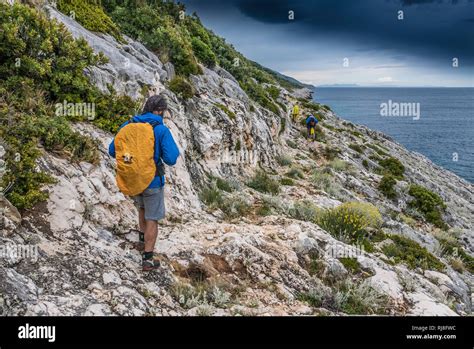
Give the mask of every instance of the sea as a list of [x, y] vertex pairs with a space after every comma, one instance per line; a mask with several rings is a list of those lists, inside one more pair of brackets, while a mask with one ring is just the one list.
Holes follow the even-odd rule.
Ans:
[[390, 136], [408, 149], [423, 154], [436, 164], [449, 170], [470, 182], [474, 184], [474, 88], [413, 88], [391, 87], [383, 88], [373, 87], [315, 87], [313, 97], [315, 101], [329, 106], [340, 117], [357, 124], [364, 125], [372, 129], [380, 131]]

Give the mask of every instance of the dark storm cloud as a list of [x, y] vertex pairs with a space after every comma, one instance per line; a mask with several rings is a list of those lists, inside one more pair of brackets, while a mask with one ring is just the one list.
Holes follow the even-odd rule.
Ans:
[[[361, 50], [379, 49], [378, 50], [390, 49], [403, 51], [430, 57], [430, 59], [446, 61], [450, 57], [459, 57], [465, 64], [474, 65], [474, 27], [470, 16], [474, 11], [474, 2], [470, 0], [343, 0], [336, 1], [332, 0], [231, 0], [225, 2], [226, 6], [237, 8], [243, 15], [261, 23], [279, 24], [283, 27], [274, 30], [275, 41], [278, 41], [279, 30], [291, 29], [300, 36], [309, 38], [318, 33], [325, 33], [355, 42], [360, 42], [364, 44]], [[223, 1], [189, 0], [184, 2], [192, 3], [203, 11], [217, 12], [223, 10]], [[398, 21], [397, 16], [399, 9], [404, 11], [404, 21]], [[288, 21], [289, 10], [294, 11], [295, 21]], [[239, 22], [233, 22], [237, 27]]]

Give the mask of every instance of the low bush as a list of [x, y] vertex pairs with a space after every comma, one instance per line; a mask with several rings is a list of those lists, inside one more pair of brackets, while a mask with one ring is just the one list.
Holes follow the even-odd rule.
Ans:
[[328, 209], [321, 214], [318, 220], [318, 225], [328, 232], [336, 236], [347, 236], [355, 240], [365, 235], [365, 229], [370, 228], [378, 229], [382, 223], [382, 217], [378, 209], [373, 204], [362, 202], [346, 202], [332, 209]]
[[184, 78], [180, 76], [177, 76], [170, 81], [168, 86], [170, 90], [184, 100], [189, 99], [193, 97], [195, 93], [194, 87]]
[[439, 195], [422, 186], [413, 184], [409, 189], [408, 194], [414, 198], [413, 200], [408, 203], [408, 207], [413, 208], [422, 213], [427, 221], [442, 229], [446, 229], [448, 228], [447, 224], [443, 220], [442, 216], [442, 212], [447, 206]]
[[121, 34], [119, 29], [109, 16], [104, 12], [101, 6], [90, 0], [57, 0], [57, 9], [68, 16], [71, 16], [85, 28], [91, 31], [109, 34], [120, 42], [125, 42]]
[[314, 171], [311, 177], [311, 181], [315, 184], [316, 188], [325, 192], [330, 196], [340, 198], [341, 190], [342, 192], [342, 187], [338, 184], [336, 182], [330, 172], [323, 169], [324, 170]]
[[330, 168], [337, 172], [341, 172], [347, 170], [349, 166], [349, 162], [348, 164], [346, 161], [339, 159], [336, 158], [331, 161], [330, 162], [328, 165]]
[[358, 258], [343, 257], [341, 258], [339, 258], [339, 260], [343, 265], [350, 273], [355, 274], [361, 271], [361, 266], [357, 259]]
[[305, 221], [316, 223], [321, 212], [321, 209], [315, 205], [315, 204], [308, 200], [304, 200], [295, 202], [289, 211], [290, 217], [300, 220]]
[[204, 188], [203, 189], [199, 195], [201, 200], [208, 206], [213, 209], [221, 206], [223, 202], [223, 198], [221, 190], [214, 183]]
[[379, 160], [379, 165], [383, 168], [382, 173], [384, 174], [388, 174], [392, 175], [395, 179], [403, 179], [405, 168], [404, 166], [398, 159], [391, 157], [388, 158]]
[[328, 145], [324, 148], [323, 155], [326, 159], [330, 161], [335, 159], [336, 158], [337, 158], [340, 153], [340, 150], [336, 148], [334, 148]]
[[216, 176], [215, 181], [217, 188], [226, 192], [233, 192], [235, 189], [234, 184], [222, 178]]
[[396, 199], [397, 197], [397, 193], [395, 189], [395, 186], [397, 182], [395, 178], [391, 174], [387, 174], [382, 177], [382, 178], [378, 186], [378, 190], [386, 197], [390, 199]]
[[215, 66], [216, 64], [217, 59], [214, 53], [209, 46], [205, 43], [198, 37], [192, 37], [191, 40], [192, 48], [194, 53], [199, 60], [201, 62], [206, 66], [211, 68]]
[[286, 174], [285, 172], [285, 176], [295, 179], [302, 179], [304, 178], [304, 174], [302, 170], [296, 167], [292, 167]]
[[268, 87], [267, 86], [267, 91], [269, 95], [273, 100], [277, 100], [280, 94], [280, 89], [277, 87], [272, 85]]
[[294, 141], [290, 140], [286, 140], [287, 145], [291, 148], [293, 149], [297, 149], [298, 147], [298, 146]]
[[458, 240], [454, 238], [442, 237], [438, 234], [437, 238], [444, 252], [444, 255], [451, 257], [452, 260], [454, 260], [455, 265], [459, 265], [462, 261], [462, 269], [466, 269], [472, 274], [474, 274], [474, 257], [473, 257], [467, 253], [458, 241]]
[[223, 211], [224, 214], [227, 219], [232, 219], [245, 216], [250, 213], [251, 207], [249, 203], [245, 198], [240, 195], [231, 195], [233, 196], [226, 197], [223, 201], [219, 208]]
[[287, 166], [291, 165], [292, 161], [292, 158], [290, 156], [286, 155], [280, 155], [276, 157], [276, 160], [280, 166]]
[[363, 146], [362, 146], [358, 144], [353, 143], [349, 145], [349, 149], [350, 148], [355, 151], [359, 153], [363, 154], [364, 152]]
[[428, 252], [426, 248], [422, 247], [414, 241], [405, 237], [395, 235], [391, 235], [390, 238], [393, 242], [393, 243], [385, 245], [382, 248], [383, 253], [388, 257], [392, 258], [397, 263], [405, 263], [409, 268], [413, 269], [417, 268], [443, 271], [445, 268], [444, 264], [435, 257], [435, 256]]
[[332, 288], [322, 285], [318, 285], [314, 287], [307, 292], [300, 293], [297, 298], [302, 301], [306, 302], [313, 307], [318, 308], [322, 307], [330, 309], [337, 312], [343, 312], [349, 314], [363, 315], [366, 314], [387, 314], [388, 306], [387, 308], [388, 297], [375, 290], [368, 282], [357, 283], [347, 280], [336, 283]]
[[378, 155], [389, 157], [390, 155], [378, 146], [374, 144], [369, 143], [365, 145], [375, 151]]
[[255, 174], [253, 178], [246, 185], [256, 190], [263, 193], [278, 194], [280, 184], [266, 173], [262, 170], [258, 170]]
[[226, 113], [229, 117], [230, 119], [234, 120], [236, 117], [235, 113], [228, 109], [225, 105], [218, 103], [214, 104], [220, 109]]
[[280, 179], [280, 183], [283, 185], [289, 186], [293, 186], [294, 184], [294, 180], [290, 178], [289, 178], [284, 177]]

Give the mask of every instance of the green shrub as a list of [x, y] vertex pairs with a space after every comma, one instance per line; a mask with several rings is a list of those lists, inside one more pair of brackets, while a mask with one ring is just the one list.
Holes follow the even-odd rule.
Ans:
[[382, 173], [385, 174], [389, 174], [393, 176], [394, 178], [398, 179], [402, 179], [404, 174], [405, 168], [403, 164], [397, 159], [392, 157], [390, 157], [386, 159], [379, 160], [379, 164], [383, 169]]
[[426, 248], [422, 247], [414, 241], [402, 236], [395, 235], [391, 235], [390, 238], [393, 242], [382, 247], [382, 250], [387, 257], [391, 257], [397, 263], [404, 262], [412, 269], [418, 268], [442, 271], [445, 269], [445, 265], [434, 256], [428, 252]]
[[286, 178], [284, 177], [280, 179], [280, 183], [283, 185], [289, 186], [293, 186], [294, 184], [294, 180], [290, 178]]
[[272, 86], [267, 87], [267, 91], [269, 95], [273, 100], [277, 100], [280, 94], [280, 89], [275, 86], [272, 85]]
[[300, 169], [296, 167], [292, 167], [286, 174], [285, 172], [285, 176], [295, 179], [302, 179], [304, 178], [304, 174], [301, 169]]
[[315, 204], [308, 200], [299, 201], [294, 203], [292, 207], [290, 208], [289, 213], [290, 217], [300, 220], [305, 221], [316, 223], [321, 212], [321, 209], [315, 205]]
[[201, 192], [199, 196], [202, 201], [208, 206], [213, 209], [216, 208], [221, 207], [221, 206], [223, 202], [223, 198], [221, 190], [215, 184], [211, 184], [211, 185], [204, 188]]
[[318, 171], [314, 171], [312, 175], [312, 181], [316, 186], [319, 189], [324, 190], [330, 186], [334, 184], [334, 180], [330, 172]]
[[218, 177], [214, 178], [217, 188], [226, 192], [233, 192], [235, 189], [235, 187], [228, 181], [222, 178]]
[[323, 155], [326, 159], [330, 161], [335, 159], [336, 158], [337, 158], [340, 153], [340, 150], [336, 148], [334, 148], [330, 146], [326, 146], [324, 149]]
[[150, 4], [145, 3], [130, 2], [132, 3], [119, 5], [109, 7], [109, 13], [112, 18], [120, 27], [123, 33], [141, 42], [148, 48], [157, 53], [163, 62], [171, 61], [174, 65], [177, 74], [187, 77], [192, 74], [197, 74], [201, 73], [193, 47], [191, 37], [186, 27], [188, 21], [180, 19], [180, 11], [184, 11], [184, 6], [177, 4], [167, 4], [162, 2]]
[[369, 164], [367, 160], [365, 158], [362, 162], [362, 164], [367, 170], [369, 168]]
[[[95, 104], [96, 118], [105, 118], [109, 107], [114, 107], [115, 97], [102, 94], [88, 79], [83, 71], [107, 62], [103, 55], [96, 55], [83, 39], [75, 40], [66, 29], [34, 8], [16, 3], [11, 6], [0, 2], [0, 73], [2, 77], [0, 81], [0, 136], [5, 143], [7, 150], [5, 161], [8, 172], [3, 176], [1, 185], [5, 187], [10, 183], [15, 183], [7, 197], [19, 209], [28, 209], [49, 196], [42, 189], [43, 185], [54, 183], [53, 179], [37, 167], [37, 160], [41, 154], [37, 147], [39, 143], [46, 150], [73, 161], [82, 161], [97, 162], [98, 156], [96, 144], [89, 138], [73, 131], [69, 124], [68, 120], [86, 120], [86, 115], [69, 116], [64, 114], [55, 116], [55, 103], [59, 102]], [[103, 108], [102, 100], [107, 100], [107, 108]]]
[[357, 259], [358, 258], [343, 257], [341, 258], [339, 258], [339, 260], [343, 265], [350, 273], [355, 274], [361, 271], [361, 266]]
[[276, 157], [276, 160], [280, 166], [287, 166], [291, 165], [292, 161], [292, 158], [290, 156], [281, 154]]
[[350, 148], [357, 152], [362, 154], [363, 152], [364, 154], [363, 146], [362, 146], [358, 144], [353, 143], [349, 145], [349, 149]]
[[444, 252], [444, 255], [450, 256], [452, 258], [457, 259], [462, 262], [464, 267], [472, 274], [474, 273], [474, 258], [466, 252], [457, 239], [453, 237], [451, 238], [447, 235], [441, 234], [437, 234], [436, 238], [439, 242], [441, 247]]
[[233, 195], [233, 196], [225, 198], [221, 204], [220, 207], [224, 214], [227, 219], [232, 219], [245, 216], [249, 213], [251, 209], [250, 205], [245, 198], [240, 195]]
[[272, 214], [273, 212], [272, 208], [265, 200], [262, 205], [257, 208], [256, 211], [255, 211], [258, 216], [268, 216]]
[[340, 130], [334, 126], [328, 124], [324, 124], [323, 126], [328, 129], [334, 132], [340, 132]]
[[367, 143], [366, 146], [370, 148], [376, 152], [378, 154], [382, 156], [386, 156], [389, 157], [390, 155], [379, 147], [379, 146], [376, 145], [371, 143]]
[[360, 315], [367, 314], [386, 314], [388, 309], [387, 305], [388, 298], [374, 289], [369, 283], [355, 283], [349, 280], [344, 280], [336, 283], [332, 288], [318, 286], [309, 290], [310, 291], [298, 294], [297, 299], [306, 302], [313, 307], [319, 308], [322, 307], [330, 309], [334, 311]]
[[297, 149], [298, 147], [298, 146], [294, 141], [290, 140], [286, 140], [287, 145], [291, 148], [293, 149]]
[[422, 186], [412, 184], [409, 189], [408, 194], [414, 198], [413, 200], [408, 203], [408, 207], [413, 208], [422, 213], [426, 220], [431, 223], [438, 227], [443, 229], [447, 229], [447, 225], [442, 218], [442, 212], [447, 206], [439, 195], [433, 192]]
[[98, 116], [93, 121], [94, 124], [104, 130], [116, 134], [123, 123], [139, 113], [140, 101], [133, 101], [130, 97], [125, 95], [119, 96], [113, 91], [108, 95], [104, 95], [99, 97], [96, 102], [96, 107], [99, 111]]
[[75, 20], [85, 27], [87, 29], [91, 31], [109, 34], [120, 42], [125, 42], [117, 26], [108, 15], [104, 12], [102, 7], [96, 4], [96, 1], [92, 0], [57, 0], [57, 9], [68, 16], [73, 16]]
[[372, 154], [369, 156], [369, 160], [370, 159], [374, 161], [378, 162], [382, 160], [382, 158], [376, 154]]
[[258, 170], [253, 177], [247, 184], [249, 187], [263, 193], [278, 194], [279, 192], [279, 183], [275, 180], [271, 178], [268, 174], [261, 170]]
[[333, 176], [328, 172], [324, 169], [321, 171], [314, 171], [311, 177], [311, 181], [315, 184], [316, 188], [323, 191], [332, 197], [340, 198], [340, 194], [342, 189], [335, 181]]
[[[363, 138], [363, 135], [359, 132], [355, 130], [348, 130], [348, 132], [354, 136], [359, 138]], [[352, 125], [351, 123], [351, 127], [355, 127]]]
[[387, 174], [382, 177], [382, 178], [378, 186], [378, 190], [386, 197], [390, 199], [396, 199], [397, 197], [397, 193], [395, 189], [395, 186], [397, 182], [394, 176], [390, 175], [391, 174]]
[[336, 236], [347, 236], [356, 239], [365, 235], [364, 230], [368, 228], [379, 228], [382, 223], [382, 216], [376, 207], [370, 203], [360, 202], [346, 202], [335, 208], [326, 210], [318, 219], [318, 225], [325, 230]]
[[346, 171], [348, 169], [349, 165], [347, 162], [337, 158], [330, 161], [329, 166], [331, 168], [335, 171], [338, 172]]
[[194, 53], [199, 60], [200, 61], [206, 66], [211, 68], [215, 66], [216, 62], [216, 57], [214, 53], [209, 46], [200, 39], [197, 37], [193, 37], [191, 40], [192, 46]]
[[169, 83], [169, 89], [184, 100], [189, 99], [193, 97], [195, 93], [194, 87], [184, 78], [179, 76], [174, 77]]
[[229, 110], [225, 105], [218, 103], [214, 104], [220, 109], [226, 113], [229, 117], [230, 119], [234, 120], [236, 117], [235, 113]]

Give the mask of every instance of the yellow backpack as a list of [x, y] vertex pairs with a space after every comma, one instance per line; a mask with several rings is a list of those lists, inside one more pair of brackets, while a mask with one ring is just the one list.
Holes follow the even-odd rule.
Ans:
[[155, 177], [157, 170], [154, 158], [155, 141], [153, 127], [150, 123], [131, 122], [119, 130], [114, 140], [117, 164], [116, 180], [119, 190], [126, 195], [132, 196], [140, 194], [148, 187]]

